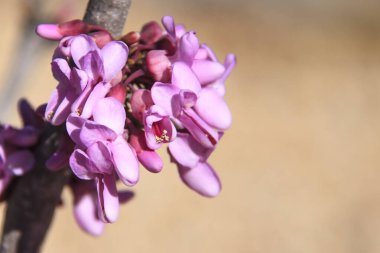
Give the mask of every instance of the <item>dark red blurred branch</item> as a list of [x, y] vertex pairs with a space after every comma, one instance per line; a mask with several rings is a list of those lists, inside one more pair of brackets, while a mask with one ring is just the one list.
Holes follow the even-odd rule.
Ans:
[[[45, 161], [57, 148], [60, 136], [65, 129], [61, 127], [54, 127], [50, 125], [46, 125], [37, 147], [35, 149], [35, 154], [37, 162], [35, 168], [30, 172], [24, 176], [17, 179], [12, 188], [7, 200], [7, 208], [3, 228], [3, 233], [0, 248], [0, 253], [34, 253], [39, 252], [54, 215], [55, 210], [60, 200], [62, 191], [71, 174], [68, 168], [57, 172], [51, 172], [45, 166]], [[131, 0], [90, 0], [85, 14], [84, 21], [91, 24], [100, 25], [108, 29], [111, 33], [115, 37], [120, 35], [124, 26]]]

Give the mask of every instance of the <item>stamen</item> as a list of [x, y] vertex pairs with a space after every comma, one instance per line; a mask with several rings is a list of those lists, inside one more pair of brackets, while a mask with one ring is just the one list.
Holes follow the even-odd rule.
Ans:
[[159, 123], [154, 122], [152, 125], [153, 131], [155, 135], [156, 144], [157, 143], [168, 142], [170, 141], [170, 137], [167, 135], [168, 133], [169, 132], [165, 129], [161, 130], [158, 124]]

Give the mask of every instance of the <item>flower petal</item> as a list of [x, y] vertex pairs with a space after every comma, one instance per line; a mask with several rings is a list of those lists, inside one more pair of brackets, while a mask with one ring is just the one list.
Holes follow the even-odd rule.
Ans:
[[232, 115], [226, 103], [223, 98], [219, 95], [217, 90], [212, 87], [207, 87], [202, 90], [196, 104], [194, 108], [201, 118], [211, 126], [219, 129], [224, 130], [228, 129], [231, 125], [232, 121]]
[[108, 82], [109, 81], [119, 72], [120, 72], [126, 63], [128, 55], [129, 50], [126, 44], [120, 41], [114, 41], [107, 43], [101, 50], [101, 54], [103, 59], [104, 75], [103, 80]]
[[93, 181], [89, 182], [85, 181], [81, 181], [83, 182], [73, 184], [72, 188], [74, 192], [74, 208], [73, 210], [75, 219], [80, 228], [86, 232], [94, 236], [99, 236], [103, 233], [105, 225], [98, 217], [97, 210], [96, 193], [95, 191], [96, 189]]
[[69, 161], [70, 166], [75, 175], [79, 178], [85, 180], [89, 180], [94, 178], [94, 174], [93, 171], [94, 171], [92, 163], [89, 158], [87, 154], [82, 150], [78, 149], [75, 149], [73, 153], [71, 155]]
[[180, 113], [181, 109], [180, 99], [179, 95], [180, 89], [177, 87], [169, 84], [159, 83], [161, 82], [156, 82], [153, 86], [151, 90], [152, 98], [155, 104], [161, 107], [168, 115], [176, 117]]
[[4, 168], [12, 174], [16, 176], [19, 176], [24, 174], [28, 171], [32, 169], [35, 163], [35, 159], [33, 154], [28, 150], [20, 150], [22, 151], [17, 151], [12, 153], [7, 157]]
[[169, 16], [164, 16], [162, 19], [162, 23], [164, 27], [170, 36], [174, 39], [176, 38], [175, 24], [174, 21], [173, 17]]
[[96, 142], [108, 141], [112, 141], [116, 139], [117, 135], [114, 131], [107, 127], [103, 125], [97, 124], [96, 122], [88, 121], [83, 125], [83, 126], [80, 132], [79, 137], [80, 141], [87, 147], [89, 147], [95, 143]]
[[179, 119], [183, 125], [199, 143], [205, 147], [209, 148], [213, 148], [217, 144], [219, 139], [218, 136], [218, 132], [211, 127], [190, 108], [183, 111], [184, 112], [179, 118]]
[[192, 91], [197, 94], [200, 92], [201, 88], [199, 81], [189, 66], [188, 66], [183, 62], [177, 62], [173, 64], [172, 77], [172, 84], [179, 88], [179, 89], [183, 89]]
[[115, 179], [114, 174], [109, 175], [104, 175], [96, 177], [96, 181], [98, 196], [98, 203], [99, 207], [98, 212], [99, 216], [103, 221], [108, 223], [112, 223], [116, 221], [119, 213], [119, 202]]
[[88, 147], [88, 148], [86, 152], [93, 165], [97, 168], [97, 172], [103, 174], [111, 174], [113, 170], [113, 165], [110, 152], [107, 146], [102, 142], [97, 142]]
[[192, 168], [184, 167], [180, 165], [178, 167], [179, 173], [182, 180], [188, 187], [200, 194], [206, 197], [214, 197], [218, 195], [221, 190], [221, 184], [219, 179], [217, 175], [211, 166], [207, 163], [198, 163], [198, 165]]
[[143, 166], [149, 171], [155, 173], [157, 173], [161, 171], [163, 167], [163, 162], [159, 155], [154, 151], [144, 150], [137, 154], [138, 159]]
[[111, 145], [111, 151], [116, 171], [121, 181], [126, 185], [131, 186], [136, 184], [139, 179], [139, 167], [136, 155], [128, 143], [124, 140], [122, 136], [119, 136]]
[[194, 32], [187, 32], [182, 36], [180, 40], [179, 47], [180, 60], [191, 66], [192, 63], [197, 52], [199, 48], [199, 42]]
[[99, 100], [94, 106], [93, 115], [94, 121], [98, 123], [108, 127], [114, 131], [120, 136], [124, 131], [124, 127], [126, 118], [126, 113], [124, 108], [122, 104], [116, 99], [112, 97], [108, 97]]
[[81, 112], [81, 117], [85, 118], [89, 118], [91, 117], [93, 113], [93, 109], [95, 105], [100, 99], [104, 98], [109, 91], [110, 91], [111, 85], [108, 83], [98, 83], [91, 92], [83, 107], [82, 114]]
[[72, 38], [70, 46], [71, 51], [71, 55], [73, 59], [75, 64], [81, 69], [84, 69], [88, 67], [88, 66], [83, 65], [83, 58], [91, 52], [96, 51], [97, 47], [95, 43], [90, 36], [82, 34], [77, 36], [73, 37]]
[[197, 77], [202, 85], [211, 83], [222, 77], [225, 71], [225, 67], [221, 64], [218, 62], [211, 61], [207, 60], [194, 60], [194, 61], [191, 67]]
[[86, 120], [82, 118], [75, 115], [76, 114], [70, 114], [66, 122], [66, 129], [70, 137], [79, 147], [84, 149], [86, 146], [81, 142], [80, 137], [80, 132], [82, 128], [86, 121]]
[[207, 149], [201, 145], [198, 144], [190, 134], [178, 133], [177, 137], [174, 141], [169, 144], [169, 150], [175, 161], [183, 166], [188, 167], [195, 167], [202, 158], [202, 156], [206, 153]]

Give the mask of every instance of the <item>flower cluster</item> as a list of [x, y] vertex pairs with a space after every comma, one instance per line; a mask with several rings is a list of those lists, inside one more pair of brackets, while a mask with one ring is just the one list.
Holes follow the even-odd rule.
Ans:
[[[70, 166], [76, 177], [69, 185], [73, 188], [75, 207], [75, 216], [80, 226], [86, 231], [94, 235], [101, 234], [104, 223], [112, 223], [118, 218], [119, 204], [131, 199], [132, 192], [119, 192], [116, 186], [118, 179], [126, 186], [134, 186], [139, 181], [139, 163], [155, 174], [163, 169], [163, 162], [156, 150], [167, 144], [171, 160], [177, 165], [180, 177], [186, 185], [203, 196], [214, 197], [221, 191], [221, 184], [217, 174], [207, 160], [216, 147], [224, 133], [231, 125], [231, 113], [224, 100], [225, 90], [224, 84], [235, 64], [235, 57], [231, 54], [227, 55], [223, 63], [219, 62], [212, 50], [204, 44], [200, 44], [194, 31], [187, 31], [183, 25], [175, 24], [172, 17], [167, 16], [162, 19], [163, 29], [157, 22], [150, 22], [144, 25], [140, 32], [131, 32], [116, 40], [103, 28], [86, 24], [77, 20], [58, 25], [39, 25], [35, 31], [43, 38], [60, 41], [52, 58], [52, 73], [58, 84], [43, 111], [44, 119], [54, 125], [65, 125], [68, 134], [61, 138], [60, 147], [46, 163], [47, 168], [55, 170]], [[4, 171], [13, 170], [6, 166], [6, 159], [0, 154]], [[20, 145], [8, 152], [23, 152]]]
[[35, 163], [35, 159], [33, 154], [30, 149], [37, 144], [40, 133], [40, 128], [43, 122], [41, 117], [35, 112], [26, 100], [21, 100], [19, 103], [19, 109], [24, 125], [20, 130], [9, 125], [0, 125], [0, 198], [3, 198], [9, 184], [14, 176], [21, 176], [33, 168]]

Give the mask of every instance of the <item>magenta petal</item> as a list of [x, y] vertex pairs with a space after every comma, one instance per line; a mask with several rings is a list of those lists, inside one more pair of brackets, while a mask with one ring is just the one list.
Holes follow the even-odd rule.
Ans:
[[59, 31], [59, 26], [56, 24], [41, 24], [37, 26], [35, 31], [37, 35], [38, 35], [43, 38], [53, 40], [60, 40], [63, 36]]
[[236, 56], [233, 54], [228, 54], [225, 59], [224, 65], [226, 70], [223, 75], [221, 79], [221, 80], [223, 83], [230, 74], [233, 68], [235, 67], [236, 63]]
[[218, 132], [211, 127], [191, 109], [186, 109], [183, 114], [179, 117], [179, 119], [183, 125], [199, 143], [205, 147], [209, 148], [213, 148], [217, 144], [219, 139], [218, 134]]
[[113, 159], [115, 165], [115, 169], [121, 181], [126, 185], [132, 186], [136, 184], [139, 178], [139, 167], [138, 162], [136, 156], [134, 152], [127, 142], [124, 140], [122, 136], [119, 136], [116, 141], [111, 144], [111, 151]]
[[62, 82], [66, 85], [70, 84], [69, 83], [70, 76], [71, 72], [71, 70], [66, 60], [62, 58], [57, 58], [53, 60], [51, 64], [53, 76], [57, 81]]
[[174, 21], [173, 17], [169, 16], [164, 16], [162, 19], [162, 23], [169, 35], [174, 39], [176, 38], [175, 24]]
[[99, 216], [103, 221], [108, 223], [112, 223], [116, 221], [119, 213], [119, 202], [115, 178], [113, 174], [110, 175], [105, 175], [97, 177], [96, 176], [96, 180], [98, 196], [99, 212]]
[[87, 100], [84, 105], [83, 110], [81, 114], [81, 117], [85, 118], [89, 118], [91, 117], [93, 113], [93, 109], [95, 105], [100, 99], [104, 98], [109, 91], [110, 91], [111, 85], [108, 83], [98, 83], [92, 91], [89, 96]]
[[214, 88], [210, 87], [205, 87], [207, 88], [202, 89], [196, 104], [195, 109], [200, 117], [211, 126], [221, 130], [226, 130], [231, 126], [232, 120], [232, 115], [226, 103], [222, 97], [218, 93]]
[[45, 165], [48, 169], [52, 171], [56, 171], [61, 169], [65, 167], [69, 164], [70, 155], [66, 152], [60, 151], [56, 151], [58, 152], [54, 152], [47, 160], [45, 164]]
[[74, 87], [77, 94], [81, 94], [81, 93], [89, 83], [88, 75], [87, 75], [85, 71], [75, 68], [73, 68], [71, 72], [70, 78], [70, 82], [73, 87]]
[[163, 167], [163, 162], [159, 155], [154, 151], [152, 151], [144, 150], [137, 154], [138, 159], [143, 166], [149, 171], [155, 173], [157, 173], [161, 171]]
[[180, 89], [170, 84], [167, 84], [156, 82], [153, 86], [151, 90], [152, 98], [155, 104], [159, 106], [163, 109], [164, 109], [167, 114], [171, 116], [176, 116], [180, 113], [181, 109], [180, 99], [179, 95]]
[[24, 150], [20, 151], [17, 151], [12, 153], [7, 157], [4, 168], [12, 174], [18, 176], [22, 175], [33, 168], [35, 161], [34, 155], [28, 150]]
[[85, 152], [79, 149], [75, 149], [73, 153], [71, 155], [69, 161], [70, 166], [75, 175], [80, 179], [89, 180], [94, 178], [93, 169], [92, 170], [93, 166], [92, 163], [89, 158]]
[[95, 50], [90, 52], [86, 55], [81, 58], [79, 62], [80, 62], [80, 69], [81, 69], [86, 72], [86, 73], [90, 79], [96, 83], [98, 79], [102, 76], [104, 71], [103, 69], [103, 65], [101, 57], [98, 51]]
[[80, 69], [84, 69], [88, 67], [84, 65], [82, 59], [91, 52], [96, 50], [97, 48], [96, 44], [95, 43], [91, 37], [83, 34], [83, 35], [76, 36], [72, 38], [71, 45], [71, 55], [75, 63]]
[[24, 126], [31, 126], [36, 128], [40, 128], [42, 127], [44, 123], [42, 117], [41, 118], [34, 109], [26, 99], [20, 99], [18, 102], [18, 109], [19, 113], [21, 116], [23, 123]]
[[97, 172], [103, 174], [111, 174], [113, 170], [113, 165], [110, 152], [105, 144], [101, 142], [97, 142], [88, 147], [88, 148], [86, 152], [93, 165], [97, 168]]
[[179, 96], [180, 94], [180, 100], [182, 107], [187, 108], [193, 107], [196, 103], [197, 99], [197, 95], [193, 92], [188, 90], [181, 90]]
[[2, 132], [3, 133], [3, 137], [6, 142], [12, 145], [20, 147], [30, 147], [36, 144], [38, 140], [40, 132], [40, 131], [35, 128], [31, 126], [27, 126], [21, 129], [17, 129], [12, 127], [5, 127]]
[[96, 200], [91, 192], [81, 194], [79, 197], [74, 194], [74, 202], [75, 200], [74, 209], [74, 217], [78, 225], [86, 232], [94, 236], [99, 236], [103, 233], [105, 225], [102, 221], [98, 219]]
[[221, 64], [218, 62], [211, 61], [207, 60], [194, 60], [192, 67], [191, 67], [201, 84], [208, 84], [215, 81], [220, 78], [221, 78], [223, 74], [225, 71], [225, 67]]
[[70, 114], [68, 118], [66, 124], [66, 129], [70, 137], [80, 148], [84, 148], [86, 146], [81, 142], [80, 137], [80, 132], [82, 127], [86, 121], [86, 120], [82, 118], [75, 115], [76, 114]]
[[124, 132], [124, 128], [126, 117], [125, 109], [121, 103], [116, 99], [112, 97], [108, 97], [99, 100], [95, 105], [93, 111], [93, 117], [96, 122], [103, 125], [108, 127], [114, 131], [119, 135], [120, 135]]
[[120, 41], [112, 41], [105, 45], [101, 50], [102, 58], [103, 58], [104, 76], [104, 81], [111, 81], [112, 78], [119, 72], [120, 72], [126, 63], [128, 55], [129, 50], [126, 44]]
[[188, 90], [192, 91], [197, 94], [200, 92], [201, 88], [199, 81], [191, 69], [185, 63], [181, 62], [177, 62], [173, 64], [172, 79], [172, 84], [180, 89]]
[[201, 159], [202, 155], [207, 149], [197, 143], [193, 143], [196, 141], [188, 134], [184, 134], [178, 133], [177, 137], [174, 141], [169, 144], [169, 149], [170, 153], [176, 161], [178, 163], [186, 167], [195, 167]]
[[68, 90], [68, 91], [65, 95], [65, 96], [56, 109], [54, 113], [54, 115], [52, 119], [51, 118], [51, 123], [54, 125], [59, 125], [65, 122], [68, 116], [70, 115], [71, 111], [71, 107], [77, 96], [74, 90]]
[[87, 121], [83, 126], [80, 132], [79, 137], [80, 141], [87, 147], [89, 147], [95, 143], [95, 142], [102, 141], [112, 141], [116, 139], [117, 135], [114, 131], [105, 126], [95, 123], [96, 122]]
[[197, 52], [199, 48], [199, 44], [198, 39], [195, 34], [194, 32], [187, 32], [181, 37], [179, 47], [180, 59], [185, 62], [189, 65], [191, 66], [192, 63]]
[[188, 187], [200, 194], [206, 197], [214, 197], [218, 195], [221, 190], [221, 184], [219, 179], [217, 175], [211, 166], [207, 163], [198, 163], [198, 165], [192, 168], [180, 166], [178, 166], [179, 173], [182, 180]]
[[56, 109], [64, 98], [66, 94], [67, 90], [67, 88], [62, 84], [58, 84], [58, 85], [51, 95], [46, 106], [44, 116], [47, 121], [51, 122], [54, 116]]

